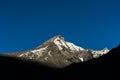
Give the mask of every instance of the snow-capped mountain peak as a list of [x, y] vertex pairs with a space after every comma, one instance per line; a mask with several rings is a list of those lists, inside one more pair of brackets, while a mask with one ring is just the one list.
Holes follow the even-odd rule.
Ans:
[[83, 50], [85, 50], [81, 47], [77, 46], [74, 44], [70, 42], [65, 41], [63, 37], [59, 36], [58, 36], [54, 39], [54, 43], [58, 46], [59, 50], [60, 50], [64, 49], [62, 47], [68, 48], [68, 49], [76, 51]]
[[107, 53], [109, 50], [106, 48], [102, 50], [88, 50], [81, 47], [77, 46], [74, 44], [70, 42], [67, 42], [62, 36], [58, 35], [59, 36], [56, 36], [43, 43], [43, 44], [32, 50], [25, 51], [23, 52], [19, 52], [19, 54], [16, 53], [15, 55], [17, 55], [17, 57], [20, 57], [29, 59], [39, 61], [41, 63], [43, 63], [50, 66], [59, 67], [64, 67], [69, 65], [73, 63], [83, 62], [89, 60], [93, 58], [97, 58]]
[[60, 50], [64, 49], [62, 47], [68, 48], [68, 47], [66, 43], [63, 39], [64, 38], [58, 37], [57, 36], [54, 40], [54, 42], [57, 46], [59, 49]]

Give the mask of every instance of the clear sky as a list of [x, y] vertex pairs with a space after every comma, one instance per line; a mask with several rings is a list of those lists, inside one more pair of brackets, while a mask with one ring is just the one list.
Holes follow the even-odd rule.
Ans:
[[22, 50], [32, 49], [36, 47], [53, 36], [60, 35], [64, 36], [66, 40], [75, 43], [75, 44], [84, 48], [99, 49], [101, 49], [105, 47], [111, 48], [116, 47], [119, 43], [120, 45], [120, 0], [0, 0], [0, 53], [9, 52], [24, 51]]

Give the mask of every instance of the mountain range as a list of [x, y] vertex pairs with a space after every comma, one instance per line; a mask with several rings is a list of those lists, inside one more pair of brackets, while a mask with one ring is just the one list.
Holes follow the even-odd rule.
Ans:
[[[80, 48], [79, 50], [81, 51], [91, 51], [92, 52], [92, 58], [89, 58], [89, 59], [85, 60], [84, 56], [82, 57], [83, 58], [83, 60], [79, 59], [79, 56], [75, 58], [75, 60], [74, 59], [72, 59], [72, 62], [70, 64], [68, 64], [61, 67], [61, 66], [58, 65], [56, 66], [55, 64], [54, 66], [51, 66], [53, 63], [50, 59], [53, 58], [53, 60], [60, 60], [61, 59], [62, 62], [62, 59], [63, 59], [63, 62], [66, 60], [66, 57], [65, 58], [63, 58], [61, 56], [63, 55], [63, 57], [64, 57], [64, 56], [62, 52], [59, 52], [59, 51], [61, 51], [61, 49], [63, 49], [64, 47], [60, 44], [59, 43], [56, 43], [59, 44], [59, 46], [60, 48], [58, 48], [58, 45], [57, 45], [54, 43], [54, 40], [56, 42], [56, 39], [60, 38], [60, 40], [62, 39], [63, 41], [65, 41], [65, 44], [67, 41], [64, 40], [63, 37], [57, 36], [57, 37], [52, 38], [52, 39], [48, 40], [48, 41], [37, 47], [38, 47], [32, 50], [24, 51], [22, 52], [9, 53], [9, 54], [5, 55], [2, 54], [0, 55], [0, 78], [1, 80], [104, 80], [104, 79], [107, 80], [107, 79], [119, 80], [120, 79], [119, 74], [120, 73], [120, 45], [118, 47], [114, 48], [109, 51], [107, 53], [104, 53], [104, 56], [103, 53], [100, 52], [106, 52], [106, 48], [105, 51], [104, 51], [104, 49], [103, 50], [97, 50], [97, 51], [94, 51], [94, 50], [88, 50], [88, 49], [84, 49], [80, 47], [77, 47]], [[40, 59], [38, 58], [35, 60], [35, 58], [32, 57], [30, 57], [30, 55], [26, 55], [25, 57], [24, 54], [26, 54], [26, 53], [29, 54], [28, 52], [33, 51], [34, 52], [33, 54], [38, 54], [39, 51], [38, 52], [35, 52], [36, 50], [40, 50], [41, 51], [41, 49], [43, 49], [44, 48], [45, 50], [43, 51], [42, 53], [40, 52]], [[70, 51], [71, 48], [66, 47], [65, 50], [67, 50], [67, 48], [68, 48], [68, 51], [64, 53], [67, 54], [68, 52], [71, 52], [71, 53], [69, 53], [70, 56], [71, 54], [81, 54], [81, 53], [74, 53], [74, 51], [72, 52], [72, 51]], [[45, 64], [44, 64], [44, 61], [42, 62], [42, 61], [39, 61], [40, 59], [44, 59], [45, 61], [49, 61], [50, 60], [49, 64], [47, 62], [45, 62]], [[50, 55], [47, 52], [49, 52], [49, 50], [51, 50], [51, 54]], [[71, 57], [69, 57], [70, 59], [73, 58], [74, 55], [72, 55]], [[56, 56], [56, 55], [62, 54], [61, 56]], [[52, 50], [55, 52], [55, 56], [54, 53], [52, 53]], [[48, 57], [48, 59], [47, 60], [45, 60], [46, 57]], [[97, 57], [93, 55], [99, 55]], [[89, 54], [88, 52], [84, 54], [87, 54], [88, 53]], [[57, 51], [60, 53], [57, 53]], [[23, 55], [23, 56], [20, 56], [20, 55]], [[58, 42], [59, 40], [57, 40]], [[73, 44], [72, 42], [71, 44]], [[48, 46], [48, 44], [50, 45]], [[45, 53], [43, 53], [44, 51]], [[95, 54], [93, 54], [94, 52]], [[46, 55], [44, 56], [44, 54]], [[58, 63], [60, 62], [58, 61]], [[53, 48], [53, 49], [50, 48]], [[38, 56], [35, 56], [38, 57]], [[47, 50], [46, 49], [47, 48]], [[77, 50], [79, 52], [79, 51]], [[63, 64], [63, 63], [61, 62]]]
[[56, 36], [50, 39], [42, 44], [36, 48], [35, 49], [21, 52], [12, 53], [8, 54], [8, 55], [17, 57], [27, 59], [36, 61], [47, 66], [57, 68], [62, 68], [68, 66], [73, 63], [77, 63], [87, 61], [94, 58], [97, 58], [109, 52], [110, 51], [106, 48], [102, 49], [104, 50], [99, 50], [85, 49], [81, 47], [77, 46], [74, 44], [65, 40], [64, 37], [63, 37], [59, 35], [57, 36]]

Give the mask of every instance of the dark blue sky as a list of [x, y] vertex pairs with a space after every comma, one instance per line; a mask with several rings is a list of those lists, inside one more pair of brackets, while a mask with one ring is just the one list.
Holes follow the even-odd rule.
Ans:
[[0, 0], [0, 53], [9, 52], [14, 52], [23, 50], [32, 49], [39, 45], [50, 38], [59, 34], [65, 37], [65, 39], [76, 44], [77, 45], [81, 46], [84, 48], [101, 49], [105, 47], [111, 48], [116, 47], [119, 43], [120, 45], [120, 0]]

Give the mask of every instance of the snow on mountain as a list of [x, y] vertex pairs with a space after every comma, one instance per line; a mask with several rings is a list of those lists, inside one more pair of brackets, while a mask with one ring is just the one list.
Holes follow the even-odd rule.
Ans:
[[109, 49], [105, 48], [103, 50], [99, 50], [93, 51], [92, 52], [94, 58], [97, 58], [103, 55], [108, 53], [109, 51]]
[[77, 51], [81, 50], [85, 50], [81, 47], [77, 46], [72, 43], [64, 41], [64, 40], [59, 37], [55, 37], [57, 38], [54, 40], [54, 43], [58, 46], [59, 50], [62, 50], [62, 47], [65, 47], [70, 49], [71, 50]]
[[69, 47], [71, 50], [77, 50], [75, 51], [85, 50], [81, 47], [77, 46], [74, 44], [70, 42], [66, 42], [66, 43]]
[[20, 54], [16, 54], [17, 56], [18, 57], [30, 59], [35, 60], [50, 66], [55, 67], [64, 67], [69, 65], [73, 63], [83, 62], [89, 60], [93, 58], [97, 58], [109, 52], [110, 51], [106, 48], [102, 50], [95, 50], [97, 51], [92, 50], [88, 50], [81, 47], [77, 46], [74, 44], [70, 42], [65, 41], [63, 37], [61, 36], [56, 36], [45, 42], [43, 44], [32, 50], [27, 51], [23, 52], [20, 52]]

